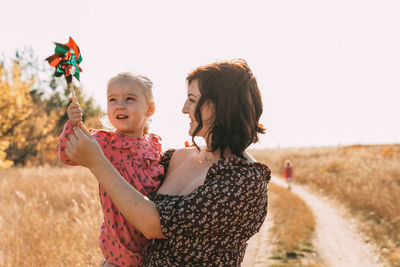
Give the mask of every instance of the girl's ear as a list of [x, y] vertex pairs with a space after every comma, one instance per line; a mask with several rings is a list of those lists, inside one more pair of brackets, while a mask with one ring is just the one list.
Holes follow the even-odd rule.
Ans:
[[146, 116], [149, 117], [153, 115], [155, 111], [155, 106], [154, 102], [150, 102], [149, 104], [148, 102], [148, 109], [146, 113]]

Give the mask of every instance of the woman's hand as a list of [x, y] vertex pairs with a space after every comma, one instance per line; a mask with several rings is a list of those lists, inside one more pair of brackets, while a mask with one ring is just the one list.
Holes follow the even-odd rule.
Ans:
[[101, 164], [105, 158], [103, 152], [100, 147], [96, 140], [92, 137], [83, 124], [79, 124], [81, 125], [74, 127], [74, 133], [70, 134], [70, 139], [66, 143], [66, 153], [69, 158], [70, 159], [77, 164], [81, 165], [88, 168], [93, 168], [97, 164]]

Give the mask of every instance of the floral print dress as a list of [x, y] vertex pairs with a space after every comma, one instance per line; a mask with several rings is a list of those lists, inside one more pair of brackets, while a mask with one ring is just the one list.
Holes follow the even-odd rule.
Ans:
[[[159, 163], [161, 151], [160, 137], [153, 134], [147, 135], [142, 138], [132, 138], [119, 133], [97, 130], [91, 130], [90, 132], [100, 145], [105, 155], [123, 178], [144, 195], [154, 192], [160, 186], [160, 179], [164, 174], [164, 168]], [[99, 245], [107, 262], [119, 266], [142, 266], [143, 254], [149, 243], [147, 239], [125, 219], [115, 206], [111, 199], [99, 184], [99, 194], [104, 216], [104, 220], [101, 226], [99, 238]], [[68, 121], [59, 139], [59, 156], [62, 162], [69, 165], [76, 165], [67, 156], [65, 152], [65, 144], [73, 130], [71, 125]]]
[[[243, 159], [232, 157], [228, 157], [218, 161], [211, 166], [208, 172], [204, 183], [188, 195], [173, 195], [150, 193], [149, 197], [156, 205], [161, 217], [161, 227], [166, 239], [153, 239], [152, 244], [144, 261], [144, 266], [236, 266], [240, 266], [244, 256], [248, 239], [253, 235], [258, 232], [266, 216], [268, 203], [267, 194], [267, 185], [270, 179], [270, 169], [265, 165], [257, 162], [250, 163]], [[166, 172], [174, 150], [168, 150], [164, 155], [160, 163], [164, 165]]]

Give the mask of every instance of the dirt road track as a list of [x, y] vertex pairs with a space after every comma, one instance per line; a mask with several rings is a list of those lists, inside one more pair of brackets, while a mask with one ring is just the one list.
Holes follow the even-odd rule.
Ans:
[[[326, 198], [312, 193], [304, 187], [299, 185], [292, 185], [292, 192], [300, 196], [313, 211], [316, 221], [316, 237], [314, 241], [314, 246], [322, 259], [325, 261], [327, 266], [334, 267], [367, 267], [384, 266], [378, 262], [378, 256], [374, 251], [372, 246], [363, 241], [363, 237], [358, 233], [355, 220], [345, 219], [345, 210], [334, 204]], [[278, 177], [274, 177], [270, 180], [280, 186], [286, 187], [286, 182]]]

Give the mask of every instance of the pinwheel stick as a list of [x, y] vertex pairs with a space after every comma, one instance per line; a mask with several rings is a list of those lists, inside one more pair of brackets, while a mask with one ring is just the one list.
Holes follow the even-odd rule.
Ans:
[[[72, 96], [71, 98], [73, 102], [78, 103], [78, 98], [77, 100], [76, 96], [73, 84], [74, 83], [70, 82], [67, 81], [67, 85], [70, 92], [71, 92]], [[67, 79], [68, 81], [68, 78], [66, 78]]]

